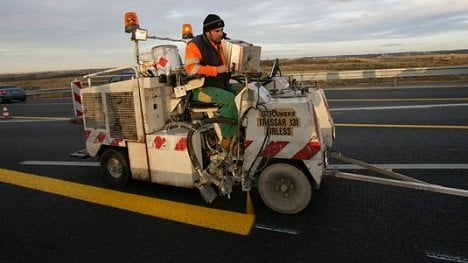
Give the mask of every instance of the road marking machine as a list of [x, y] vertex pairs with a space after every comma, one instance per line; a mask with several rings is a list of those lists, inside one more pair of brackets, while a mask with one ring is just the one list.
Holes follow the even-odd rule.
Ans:
[[[191, 101], [191, 90], [203, 87], [204, 77], [191, 79], [187, 77], [176, 45], [156, 45], [148, 52], [140, 53], [139, 42], [149, 39], [188, 42], [192, 34], [190, 24], [183, 25], [183, 39], [177, 39], [149, 36], [147, 30], [140, 28], [137, 16], [134, 12], [127, 12], [124, 17], [126, 32], [131, 34], [136, 65], [127, 70], [126, 80], [116, 81], [93, 86], [90, 80], [99, 74], [112, 72], [106, 71], [85, 76], [88, 80], [88, 87], [81, 89], [86, 149], [73, 156], [99, 156], [101, 166], [111, 184], [124, 186], [131, 178], [161, 184], [199, 189], [202, 197], [208, 202], [212, 202], [217, 196], [229, 196], [238, 185], [245, 193], [257, 188], [262, 201], [272, 210], [280, 213], [295, 214], [306, 208], [310, 201], [313, 192], [319, 189], [323, 176], [331, 176], [468, 196], [468, 191], [432, 185], [391, 171], [384, 170], [344, 156], [331, 150], [335, 139], [335, 129], [324, 91], [317, 87], [300, 84], [282, 75], [277, 59], [268, 74], [259, 72], [261, 47], [240, 40], [222, 39], [223, 46], [228, 65], [231, 69], [231, 81], [239, 83], [242, 87], [235, 99], [239, 115], [237, 120], [217, 118], [218, 105], [201, 105]], [[386, 179], [346, 173], [327, 168], [329, 157], [362, 166], [394, 178]], [[238, 134], [228, 149], [220, 147], [220, 124], [236, 125]]]

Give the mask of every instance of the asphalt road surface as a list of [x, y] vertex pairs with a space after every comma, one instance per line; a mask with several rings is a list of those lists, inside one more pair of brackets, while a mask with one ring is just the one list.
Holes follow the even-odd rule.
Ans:
[[[256, 190], [249, 197], [239, 189], [229, 198], [219, 197], [211, 204], [206, 204], [196, 190], [133, 181], [127, 188], [112, 188], [104, 179], [95, 159], [72, 159], [67, 154], [84, 148], [83, 125], [69, 122], [73, 115], [72, 99], [57, 99], [5, 104], [12, 119], [0, 121], [0, 262], [175, 262], [426, 262], [468, 262], [468, 198], [449, 195], [328, 177], [323, 180], [321, 187], [306, 210], [296, 215], [283, 215], [272, 212], [261, 201]], [[379, 165], [418, 179], [453, 188], [468, 189], [468, 88], [464, 87], [429, 88], [365, 89], [332, 89], [326, 91], [332, 115], [337, 126], [337, 138], [334, 149], [350, 157]], [[234, 229], [253, 218], [253, 227], [245, 234], [225, 231], [214, 226], [228, 224], [225, 229]], [[331, 159], [330, 166], [361, 174], [366, 172]], [[153, 215], [150, 211], [166, 206], [174, 214], [170, 217]], [[205, 216], [209, 216], [204, 225], [198, 221]], [[253, 206], [253, 212], [248, 210], [250, 199]], [[230, 212], [238, 221], [229, 218]]]

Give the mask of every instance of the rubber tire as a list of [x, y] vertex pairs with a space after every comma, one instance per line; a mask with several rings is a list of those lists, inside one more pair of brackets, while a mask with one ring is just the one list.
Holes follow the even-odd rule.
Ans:
[[106, 149], [103, 153], [100, 158], [100, 165], [104, 172], [108, 181], [113, 185], [118, 186], [124, 186], [130, 181], [131, 175], [128, 158], [126, 154], [122, 151], [116, 149], [110, 148], [111, 149]]
[[284, 163], [275, 163], [265, 168], [260, 175], [258, 182], [258, 190], [262, 200], [269, 208], [276, 212], [286, 214], [295, 214], [300, 212], [306, 208], [310, 202], [312, 195], [312, 188], [309, 180], [306, 175], [299, 169], [290, 164]]

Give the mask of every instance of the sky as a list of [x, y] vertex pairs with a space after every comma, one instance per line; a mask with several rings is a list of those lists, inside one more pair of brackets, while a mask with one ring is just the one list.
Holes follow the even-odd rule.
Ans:
[[[288, 1], [282, 0], [260, 1], [238, 0], [234, 1], [208, 0], [190, 1], [179, 0], [0, 0], [0, 73], [16, 73], [126, 66], [134, 64], [132, 43], [129, 34], [124, 32], [123, 18], [126, 11], [137, 12], [141, 28], [146, 28], [151, 36], [180, 38], [182, 24], [191, 23], [196, 36], [201, 33], [203, 19], [210, 13], [219, 15], [225, 22], [225, 31], [230, 38], [243, 40], [262, 47], [262, 59], [289, 58], [400, 52], [468, 49], [468, 0], [302, 0]], [[185, 44], [158, 40], [140, 41], [140, 49], [143, 53], [158, 45], [175, 44], [183, 57]]]

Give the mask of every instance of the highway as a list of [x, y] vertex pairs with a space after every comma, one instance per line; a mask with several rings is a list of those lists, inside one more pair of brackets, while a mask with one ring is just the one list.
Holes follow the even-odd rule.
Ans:
[[[84, 148], [84, 136], [82, 124], [68, 122], [74, 116], [71, 98], [35, 100], [5, 104], [12, 119], [0, 121], [0, 262], [28, 262], [32, 261], [53, 262], [157, 262], [222, 262], [468, 262], [468, 198], [328, 177], [324, 178], [320, 190], [314, 194], [312, 202], [306, 210], [296, 215], [283, 215], [272, 212], [261, 201], [256, 190], [248, 196], [239, 189], [229, 198], [219, 197], [211, 204], [206, 204], [196, 190], [135, 182], [124, 188], [112, 187], [106, 183], [95, 159], [76, 159], [68, 157], [70, 153]], [[410, 87], [367, 89], [337, 88], [326, 90], [332, 116], [337, 127], [334, 149], [347, 156], [384, 167], [421, 180], [444, 186], [468, 190], [468, 87], [447, 87]], [[329, 167], [357, 173], [367, 172], [331, 159]], [[252, 227], [245, 231], [250, 219], [254, 219]]]

